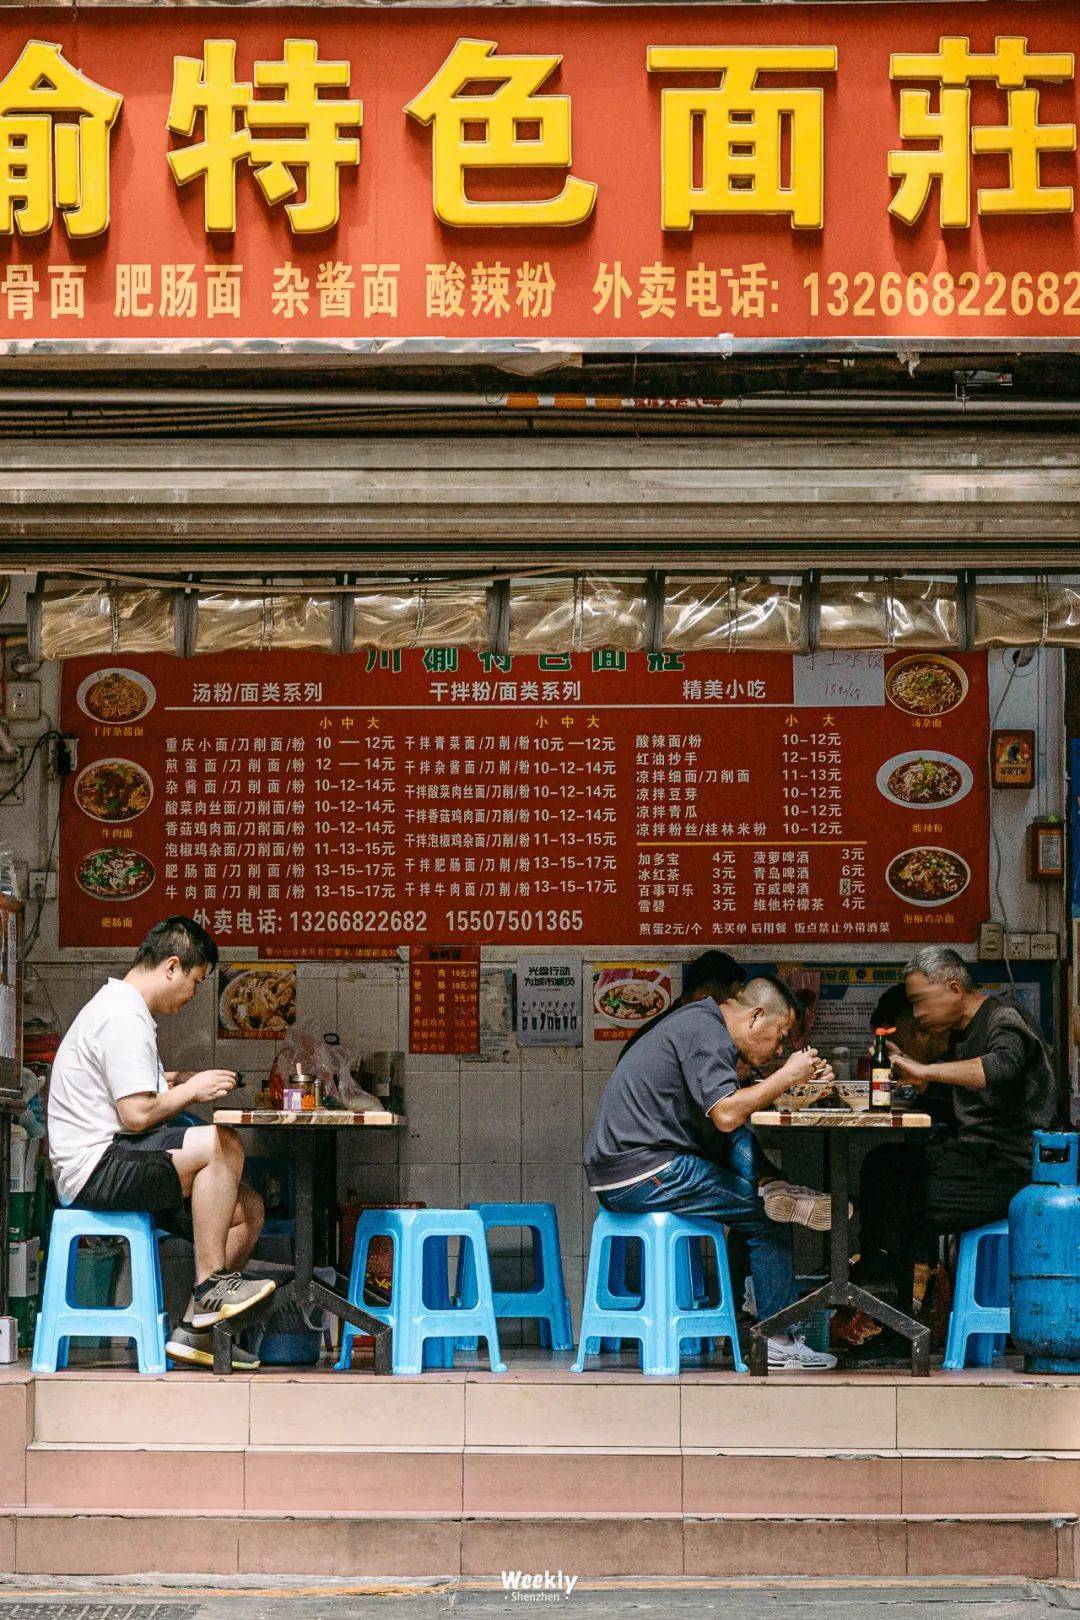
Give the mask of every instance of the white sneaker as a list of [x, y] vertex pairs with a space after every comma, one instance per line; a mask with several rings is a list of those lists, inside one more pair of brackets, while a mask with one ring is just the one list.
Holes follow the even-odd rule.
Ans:
[[814, 1350], [800, 1337], [794, 1334], [786, 1337], [770, 1337], [767, 1342], [768, 1348], [768, 1366], [770, 1370], [813, 1371], [823, 1371], [835, 1369], [838, 1359], [830, 1353]]
[[828, 1231], [831, 1226], [831, 1201], [829, 1195], [823, 1192], [777, 1179], [762, 1183], [759, 1189], [768, 1217], [775, 1222], [785, 1224], [798, 1224], [816, 1231]]

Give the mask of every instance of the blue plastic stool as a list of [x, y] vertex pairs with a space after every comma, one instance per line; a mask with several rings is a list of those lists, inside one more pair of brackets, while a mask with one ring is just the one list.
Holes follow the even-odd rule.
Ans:
[[[573, 1350], [574, 1342], [570, 1305], [566, 1293], [556, 1208], [552, 1203], [476, 1203], [467, 1206], [479, 1215], [486, 1234], [496, 1227], [525, 1228], [531, 1235], [533, 1267], [533, 1288], [526, 1290], [499, 1290], [492, 1292], [496, 1319], [537, 1319], [541, 1346], [549, 1349]], [[475, 1290], [471, 1246], [463, 1244], [459, 1252], [455, 1296], [472, 1298]], [[457, 1340], [459, 1349], [474, 1351], [478, 1346], [475, 1338], [463, 1337]]]
[[[151, 1215], [144, 1213], [97, 1212], [74, 1208], [58, 1210], [53, 1214], [41, 1310], [36, 1327], [32, 1365], [34, 1374], [66, 1369], [70, 1339], [81, 1337], [134, 1339], [140, 1374], [161, 1376], [167, 1369], [165, 1346], [169, 1323], [164, 1308], [157, 1239]], [[83, 1308], [74, 1303], [78, 1241], [84, 1237], [120, 1237], [129, 1244], [132, 1300], [128, 1306]]]
[[[624, 1304], [620, 1306], [620, 1301], [633, 1300], [640, 1304], [640, 1291], [632, 1288], [629, 1279], [630, 1244], [628, 1238], [616, 1237], [611, 1242], [609, 1274], [601, 1279], [602, 1294], [600, 1303], [606, 1308], [629, 1308]], [[699, 1304], [707, 1298], [701, 1242], [692, 1241], [677, 1249], [677, 1262], [680, 1268], [680, 1297], [688, 1297]], [[708, 1347], [707, 1340], [685, 1340], [688, 1354], [704, 1355]], [[621, 1345], [619, 1338], [603, 1337], [600, 1348], [603, 1352], [618, 1353]], [[689, 1282], [685, 1282], [686, 1266], [689, 1266]]]
[[[431, 1209], [365, 1210], [357, 1224], [347, 1298], [377, 1319], [389, 1323], [393, 1330], [392, 1369], [395, 1374], [416, 1375], [426, 1368], [451, 1368], [455, 1341], [461, 1335], [487, 1339], [491, 1371], [503, 1372], [483, 1223], [474, 1211]], [[391, 1297], [387, 1306], [368, 1304], [364, 1299], [367, 1256], [371, 1240], [378, 1235], [391, 1238], [393, 1247]], [[465, 1300], [450, 1301], [448, 1278], [448, 1243], [452, 1237], [473, 1249], [473, 1288]], [[345, 1322], [337, 1370], [348, 1370], [357, 1329]]]
[[[734, 1303], [723, 1228], [716, 1222], [684, 1218], [670, 1213], [616, 1215], [602, 1209], [593, 1228], [579, 1342], [579, 1353], [572, 1370], [582, 1373], [587, 1358], [605, 1338], [638, 1340], [642, 1372], [649, 1375], [672, 1376], [679, 1374], [682, 1342], [718, 1338], [730, 1339], [736, 1371], [748, 1371], [739, 1351]], [[643, 1249], [641, 1296], [618, 1295], [611, 1290], [611, 1252], [616, 1239], [640, 1239]], [[720, 1298], [714, 1307], [696, 1299], [688, 1250], [704, 1239], [714, 1245]]]
[[960, 1239], [954, 1293], [943, 1366], [944, 1370], [960, 1370], [966, 1367], [989, 1367], [1005, 1347], [1005, 1337], [1010, 1329], [1010, 1288], [1008, 1242], [1008, 1219], [962, 1233]]

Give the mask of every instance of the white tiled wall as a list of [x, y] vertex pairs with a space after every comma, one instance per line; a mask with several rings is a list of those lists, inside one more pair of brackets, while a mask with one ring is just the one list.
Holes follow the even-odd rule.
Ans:
[[[406, 1056], [404, 1070], [407, 1124], [398, 1131], [361, 1131], [338, 1138], [339, 1196], [354, 1194], [364, 1200], [421, 1200], [430, 1206], [453, 1206], [474, 1201], [551, 1200], [558, 1208], [568, 1287], [576, 1313], [594, 1201], [585, 1186], [581, 1168], [582, 1143], [618, 1047], [589, 1041], [585, 1049], [519, 1050], [513, 1034], [505, 957], [484, 974], [483, 1014], [485, 1027], [481, 1057]], [[299, 964], [297, 1022], [319, 1034], [335, 1029], [350, 1050], [408, 1049], [407, 967], [404, 963]], [[217, 1038], [214, 990], [208, 986], [178, 1015], [159, 1019], [159, 1044], [166, 1067], [231, 1066], [254, 1080], [268, 1071], [277, 1047], [271, 1042], [231, 1041]], [[122, 973], [128, 964], [37, 960], [28, 987], [28, 1014], [53, 1019], [62, 1029], [111, 972]], [[522, 1275], [520, 1239], [501, 1233], [493, 1243], [496, 1282], [513, 1287]], [[271, 1138], [259, 1150], [272, 1151]]]

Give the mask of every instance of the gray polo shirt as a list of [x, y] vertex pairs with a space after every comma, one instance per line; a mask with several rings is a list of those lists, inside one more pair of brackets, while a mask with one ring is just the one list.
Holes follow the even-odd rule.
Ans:
[[691, 1153], [710, 1160], [718, 1154], [718, 1134], [707, 1113], [720, 1099], [737, 1091], [736, 1050], [719, 1006], [711, 997], [685, 1004], [657, 1022], [619, 1061], [605, 1088], [584, 1152], [586, 1176], [591, 1189], [602, 1190], [639, 1179], [663, 1167], [676, 1155]]

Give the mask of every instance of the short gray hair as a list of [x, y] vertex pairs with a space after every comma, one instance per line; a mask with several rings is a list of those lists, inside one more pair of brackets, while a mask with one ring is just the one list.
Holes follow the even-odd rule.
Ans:
[[921, 949], [904, 967], [904, 977], [917, 973], [933, 983], [942, 984], [952, 982], [958, 983], [966, 990], [974, 989], [974, 981], [967, 965], [955, 949], [941, 945], [931, 945]]

